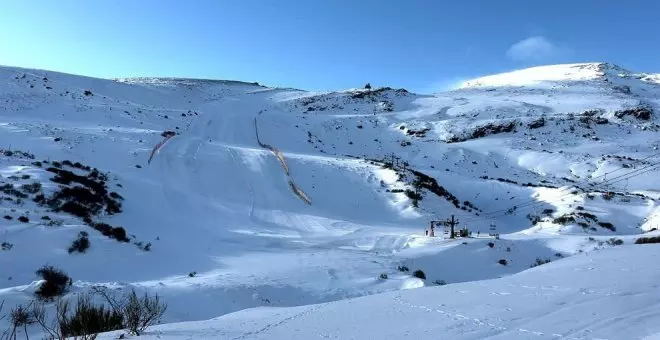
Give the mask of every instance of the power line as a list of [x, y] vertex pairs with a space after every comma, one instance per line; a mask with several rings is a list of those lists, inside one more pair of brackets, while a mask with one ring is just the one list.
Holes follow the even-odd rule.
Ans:
[[[584, 185], [589, 184], [593, 186], [592, 180], [602, 177], [605, 177], [610, 174], [626, 169], [622, 167], [598, 176], [593, 177], [589, 180], [582, 181]], [[609, 179], [599, 183], [595, 184], [596, 187], [602, 185], [607, 184], [613, 180], [644, 169], [648, 167], [648, 166], [642, 168], [634, 170], [626, 174]], [[500, 209], [482, 214], [486, 216], [503, 212], [509, 211], [511, 209]], [[539, 201], [533, 200], [526, 200], [528, 201], [514, 206], [523, 207], [531, 204], [535, 204]], [[580, 182], [576, 182], [569, 186], [559, 190], [562, 191], [568, 190], [574, 187], [578, 187], [579, 189]], [[657, 153], [643, 159], [638, 160], [635, 162], [641, 162], [660, 155], [660, 153]], [[660, 163], [655, 163], [650, 166], [654, 165]]]
[[[614, 177], [606, 181], [599, 183], [592, 187], [593, 190], [603, 185], [615, 184], [643, 174], [658, 169], [656, 166], [660, 165], [660, 162], [656, 162], [638, 169], [636, 169], [625, 174]], [[478, 220], [491, 220], [497, 217], [505, 216], [512, 210], [516, 211], [525, 210], [530, 208], [536, 208], [536, 205], [543, 203], [532, 199], [531, 203], [526, 203], [507, 209], [502, 209], [492, 212], [486, 213], [484, 217], [478, 216], [464, 218], [465, 221]], [[557, 198], [562, 198], [570, 195], [570, 193], [558, 196]], [[499, 212], [500, 214], [492, 215]], [[599, 176], [600, 177], [604, 176], [607, 174]], [[500, 212], [506, 212], [503, 214]], [[621, 170], [619, 169], [614, 171]], [[615, 172], [613, 171], [609, 173]]]

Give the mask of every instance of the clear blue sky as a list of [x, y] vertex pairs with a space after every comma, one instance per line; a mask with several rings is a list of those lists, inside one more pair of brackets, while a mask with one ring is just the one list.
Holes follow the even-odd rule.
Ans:
[[446, 1], [396, 0], [180, 0], [1, 0], [0, 5], [0, 64], [53, 70], [98, 77], [153, 76], [192, 77], [254, 81], [266, 84], [320, 90], [360, 87], [367, 81], [376, 86], [391, 86], [426, 92], [448, 87], [463, 79], [532, 65], [565, 62], [609, 61], [634, 71], [660, 72], [660, 27], [653, 16], [660, 12], [660, 0], [566, 0], [544, 1], [520, 0]]

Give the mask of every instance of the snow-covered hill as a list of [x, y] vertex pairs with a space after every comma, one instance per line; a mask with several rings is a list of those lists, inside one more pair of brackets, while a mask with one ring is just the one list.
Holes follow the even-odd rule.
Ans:
[[[30, 301], [39, 282], [34, 272], [46, 263], [62, 269], [73, 278], [72, 295], [98, 284], [120, 290], [134, 288], [160, 293], [170, 305], [165, 322], [204, 320], [248, 308], [298, 306], [429, 285], [492, 279], [521, 272], [538, 263], [615, 246], [617, 238], [630, 245], [640, 234], [660, 228], [659, 132], [660, 87], [649, 74], [634, 74], [608, 63], [545, 66], [477, 79], [459, 89], [430, 96], [393, 88], [355, 89], [324, 94], [232, 81], [156, 78], [103, 80], [38, 70], [0, 67], [0, 199], [1, 274], [0, 299], [11, 305]], [[453, 215], [473, 236], [449, 240], [440, 226], [434, 239], [423, 235], [431, 220], [446, 220]], [[67, 250], [83, 230], [92, 245], [84, 254]], [[425, 282], [410, 275], [419, 268], [427, 274]]]

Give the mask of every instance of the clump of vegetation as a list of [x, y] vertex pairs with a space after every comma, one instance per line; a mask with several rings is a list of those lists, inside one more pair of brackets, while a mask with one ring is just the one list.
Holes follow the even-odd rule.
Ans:
[[22, 305], [19, 305], [12, 309], [9, 314], [10, 318], [11, 330], [8, 330], [1, 334], [0, 333], [0, 338], [15, 339], [17, 339], [16, 334], [18, 329], [23, 328], [23, 329], [27, 337], [27, 327], [32, 324], [36, 321], [28, 309]]
[[17, 220], [23, 223], [28, 223], [30, 221], [28, 217], [23, 215], [19, 217], [18, 218]]
[[489, 123], [475, 128], [471, 133], [466, 136], [458, 137], [460, 136], [453, 136], [447, 140], [448, 143], [452, 143], [461, 142], [473, 139], [482, 138], [490, 135], [503, 133], [514, 132], [517, 125], [517, 121], [513, 121], [501, 124]]
[[408, 189], [405, 190], [405, 195], [412, 200], [412, 204], [414, 207], [418, 207], [418, 201], [422, 199], [422, 195], [419, 193], [415, 191]]
[[500, 264], [506, 266], [508, 263], [509, 262], [505, 259], [501, 259], [497, 262]]
[[398, 271], [403, 272], [408, 272], [409, 270], [409, 268], [407, 266], [403, 265], [397, 267]]
[[535, 263], [530, 266], [530, 268], [536, 267], [541, 265], [546, 264], [551, 262], [551, 259], [547, 258], [547, 259], [536, 258], [536, 259]]
[[652, 237], [641, 237], [635, 240], [635, 244], [645, 244], [660, 243], [660, 236], [654, 236]]
[[608, 229], [612, 231], [616, 231], [616, 229], [612, 223], [606, 222], [598, 222], [599, 225], [604, 228]]
[[36, 181], [30, 184], [25, 184], [21, 185], [21, 189], [25, 192], [29, 193], [30, 194], [35, 194], [41, 191], [42, 187], [41, 183]]
[[23, 199], [28, 197], [28, 195], [16, 189], [12, 184], [8, 183], [5, 184], [0, 186], [0, 192], [1, 192], [7, 195], [13, 196], [20, 199]]
[[413, 187], [420, 189], [426, 189], [440, 197], [444, 198], [448, 201], [452, 203], [457, 209], [460, 209], [460, 200], [455, 196], [443, 187], [439, 185], [436, 179], [421, 172], [412, 169], [410, 170], [416, 177], [413, 183]]
[[68, 253], [70, 254], [74, 252], [76, 252], [85, 253], [90, 246], [90, 242], [88, 238], [88, 233], [84, 231], [81, 231], [78, 235], [78, 237], [73, 241], [71, 245], [68, 249]]
[[158, 295], [151, 296], [145, 292], [144, 298], [139, 298], [133, 290], [120, 299], [108, 294], [104, 288], [94, 287], [93, 291], [100, 294], [106, 300], [107, 304], [94, 304], [91, 294], [79, 294], [73, 312], [69, 300], [59, 299], [55, 305], [55, 317], [48, 317], [44, 303], [31, 303], [32, 309], [25, 309], [25, 315], [34, 323], [38, 323], [49, 339], [60, 339], [69, 338], [93, 340], [100, 333], [123, 329], [127, 329], [130, 333], [138, 336], [143, 333], [146, 328], [159, 322], [167, 307], [165, 303], [161, 301]]
[[651, 119], [653, 112], [651, 108], [646, 106], [643, 106], [624, 110], [616, 111], [614, 115], [618, 118], [622, 118], [626, 116], [631, 116], [637, 119], [646, 121]]
[[609, 238], [611, 239], [607, 240], [607, 244], [614, 246], [623, 245], [624, 243], [625, 242], [621, 239], [615, 238]]
[[447, 282], [443, 280], [436, 280], [433, 282], [436, 286], [437, 285], [443, 286], [447, 284]]
[[553, 223], [558, 224], [566, 225], [571, 223], [575, 223], [576, 221], [574, 216], [570, 215], [563, 215], [554, 219], [553, 218]]
[[488, 245], [491, 249], [492, 248], [495, 246], [495, 243], [491, 242], [488, 242], [487, 246]]
[[[94, 216], [99, 214], [103, 210], [110, 215], [121, 212], [121, 199], [111, 197], [106, 184], [108, 177], [95, 169], [90, 172], [87, 176], [78, 175], [70, 171], [51, 167], [46, 170], [57, 175], [50, 180], [57, 183], [62, 184], [59, 191], [55, 192], [45, 203], [56, 211], [63, 211], [82, 218]], [[66, 186], [73, 183], [81, 184], [74, 186]]]
[[124, 317], [120, 311], [109, 309], [102, 305], [95, 305], [92, 301], [90, 295], [79, 295], [73, 313], [69, 314], [69, 305], [68, 301], [63, 301], [58, 304], [58, 323], [60, 335], [66, 338], [70, 337], [93, 338], [99, 333], [123, 329], [124, 327]]
[[6, 242], [2, 242], [0, 245], [0, 249], [4, 251], [8, 251], [12, 249], [14, 245], [12, 243]]
[[36, 274], [41, 277], [44, 281], [39, 287], [35, 293], [41, 300], [51, 300], [56, 297], [63, 295], [72, 283], [72, 279], [64, 272], [52, 266], [46, 265], [36, 271]]
[[418, 269], [419, 270], [414, 271], [412, 275], [417, 278], [423, 279], [424, 280], [426, 279], [426, 275], [425, 274], [422, 270]]
[[126, 231], [123, 227], [113, 227], [105, 223], [90, 223], [91, 226], [96, 230], [102, 233], [103, 235], [121, 242], [129, 242]]
[[194, 272], [190, 272], [188, 275], [190, 278], [191, 276], [191, 278], [196, 276], [197, 274], [197, 272], [195, 271]]
[[381, 273], [379, 277], [382, 280], [384, 280], [388, 279], [388, 275], [385, 273]]
[[147, 328], [159, 322], [167, 308], [167, 304], [161, 300], [157, 294], [152, 296], [145, 292], [142, 298], [138, 297], [134, 289], [129, 292], [122, 299], [117, 299], [107, 293], [104, 289], [99, 288], [95, 291], [101, 294], [112, 308], [116, 312], [122, 315], [123, 319], [123, 328], [125, 328], [132, 334], [139, 336]]

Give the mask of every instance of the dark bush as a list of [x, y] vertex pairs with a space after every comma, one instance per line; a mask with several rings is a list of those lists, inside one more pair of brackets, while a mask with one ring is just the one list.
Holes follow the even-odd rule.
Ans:
[[191, 277], [191, 278], [196, 276], [197, 272], [191, 272], [187, 275], [190, 277]]
[[122, 227], [113, 227], [105, 223], [91, 223], [91, 226], [96, 230], [100, 232], [105, 236], [115, 239], [122, 242], [127, 242], [131, 241], [127, 238], [126, 230]]
[[14, 244], [7, 242], [2, 242], [2, 244], [0, 244], [0, 249], [4, 251], [12, 250], [10, 249], [13, 248]]
[[571, 223], [575, 223], [576, 221], [574, 217], [570, 215], [565, 215], [558, 217], [553, 220], [553, 223], [565, 225]]
[[437, 285], [438, 285], [442, 286], [447, 284], [447, 282], [443, 280], [435, 280], [433, 283]]
[[653, 113], [652, 109], [649, 107], [645, 107], [641, 107], [633, 108], [624, 110], [616, 111], [614, 115], [618, 118], [622, 118], [626, 116], [631, 116], [637, 119], [642, 120], [650, 120]]
[[539, 266], [544, 264], [552, 262], [551, 261], [551, 259], [546, 259], [536, 258], [536, 260], [534, 264], [530, 266], [531, 268]]
[[388, 275], [385, 273], [381, 273], [379, 277], [380, 279], [384, 280], [388, 279]]
[[488, 242], [488, 246], [491, 248], [493, 248], [495, 244], [492, 242]]
[[409, 268], [407, 266], [403, 265], [402, 266], [398, 266], [397, 269], [401, 272], [408, 272], [409, 270]]
[[92, 96], [93, 94], [91, 90], [84, 90], [84, 95], [87, 96]]
[[5, 215], [4, 218], [4, 219], [8, 220], [12, 220], [13, 218], [13, 217], [9, 215]]
[[28, 197], [28, 195], [16, 189], [15, 189], [13, 185], [9, 183], [0, 186], [0, 192], [1, 192], [5, 194], [13, 196], [17, 198], [23, 199]]
[[497, 262], [500, 264], [506, 266], [508, 262], [507, 261], [506, 259], [501, 259]]
[[75, 309], [71, 316], [68, 312], [68, 303], [64, 301], [65, 307], [59, 307], [58, 324], [60, 330], [60, 334], [64, 337], [82, 337], [125, 328], [124, 323], [124, 318], [120, 311], [110, 309], [106, 309], [103, 305], [94, 305], [89, 295], [79, 295], [77, 301]]
[[614, 238], [610, 238], [607, 242], [608, 244], [614, 246], [623, 245], [624, 243], [625, 242], [621, 239]]
[[415, 270], [412, 275], [415, 277], [425, 280], [426, 278], [426, 277], [425, 273], [421, 270]]
[[23, 223], [27, 223], [29, 222], [29, 218], [26, 216], [20, 216], [19, 218], [18, 216], [18, 221], [22, 222]]
[[[426, 189], [438, 196], [443, 198], [450, 202], [458, 209], [460, 209], [460, 200], [446, 189], [438, 184], [436, 179], [421, 172], [412, 169], [410, 170], [416, 177], [414, 181], [413, 180], [413, 184], [416, 188], [420, 188]], [[477, 207], [472, 206], [473, 209]]]
[[660, 236], [654, 236], [652, 237], [641, 237], [635, 240], [635, 244], [645, 244], [660, 243]]
[[599, 225], [604, 228], [608, 229], [612, 231], [616, 231], [616, 229], [612, 223], [606, 222], [598, 222]]
[[74, 252], [76, 252], [85, 253], [88, 248], [89, 250], [90, 244], [90, 242], [88, 238], [88, 233], [84, 231], [81, 231], [78, 235], [78, 237], [73, 241], [71, 245], [68, 249], [68, 253], [70, 254]]
[[576, 214], [587, 219], [592, 219], [590, 220], [596, 221], [598, 220], [597, 216], [593, 214], [581, 211]]
[[45, 280], [39, 287], [35, 293], [41, 300], [50, 300], [65, 293], [67, 289], [72, 283], [72, 279], [64, 272], [51, 266], [46, 265], [36, 271], [36, 274]]
[[21, 189], [26, 192], [31, 194], [35, 194], [41, 191], [42, 187], [41, 183], [36, 181], [30, 184], [25, 184], [21, 185]]

